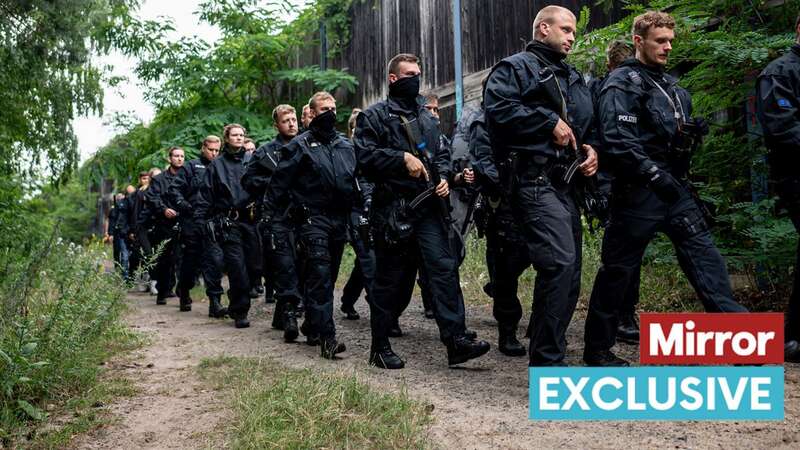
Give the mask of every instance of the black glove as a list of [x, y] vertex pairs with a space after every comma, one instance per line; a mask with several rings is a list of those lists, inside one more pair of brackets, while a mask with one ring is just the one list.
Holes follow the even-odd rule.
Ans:
[[709, 126], [706, 120], [702, 117], [696, 117], [687, 121], [684, 125], [684, 129], [688, 132], [696, 136], [700, 137], [708, 135], [710, 131]]
[[670, 173], [653, 166], [653, 168], [647, 172], [650, 174], [648, 185], [658, 198], [668, 205], [673, 205], [680, 199], [683, 193], [683, 188], [680, 184]]

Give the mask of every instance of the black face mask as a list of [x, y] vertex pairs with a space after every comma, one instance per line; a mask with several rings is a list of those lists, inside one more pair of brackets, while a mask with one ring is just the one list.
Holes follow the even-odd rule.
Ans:
[[316, 138], [326, 143], [331, 142], [336, 136], [336, 131], [335, 127], [336, 121], [336, 114], [332, 109], [316, 116], [309, 124], [309, 128]]
[[399, 79], [389, 86], [389, 95], [395, 97], [405, 99], [414, 99], [419, 95], [420, 85], [420, 76], [416, 74], [416, 76]]

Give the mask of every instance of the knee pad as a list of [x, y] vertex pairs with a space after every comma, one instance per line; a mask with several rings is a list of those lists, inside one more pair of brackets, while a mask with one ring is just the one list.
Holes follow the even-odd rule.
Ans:
[[669, 224], [676, 234], [679, 239], [684, 240], [697, 236], [708, 231], [709, 228], [701, 212], [697, 208], [693, 208], [671, 219]]

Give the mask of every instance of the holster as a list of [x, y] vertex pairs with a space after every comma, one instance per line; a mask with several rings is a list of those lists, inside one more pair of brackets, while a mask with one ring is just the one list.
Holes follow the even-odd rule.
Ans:
[[385, 224], [385, 239], [387, 243], [394, 244], [405, 242], [410, 239], [413, 233], [413, 227], [411, 219], [405, 199], [399, 199], [393, 203], [389, 211], [389, 214]]

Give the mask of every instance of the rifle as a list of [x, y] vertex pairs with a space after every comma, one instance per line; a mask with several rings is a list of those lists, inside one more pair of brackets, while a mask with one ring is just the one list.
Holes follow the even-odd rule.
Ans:
[[412, 126], [411, 122], [405, 117], [401, 115], [400, 118], [412, 149], [412, 151], [420, 160], [425, 167], [429, 176], [426, 181], [427, 189], [411, 202], [417, 205], [422, 202], [420, 201], [432, 195], [437, 197], [442, 217], [445, 221], [447, 226], [453, 223], [450, 211], [450, 206], [447, 200], [435, 194], [435, 190], [441, 178], [437, 169], [429, 156], [426, 142], [422, 140], [418, 126]]

